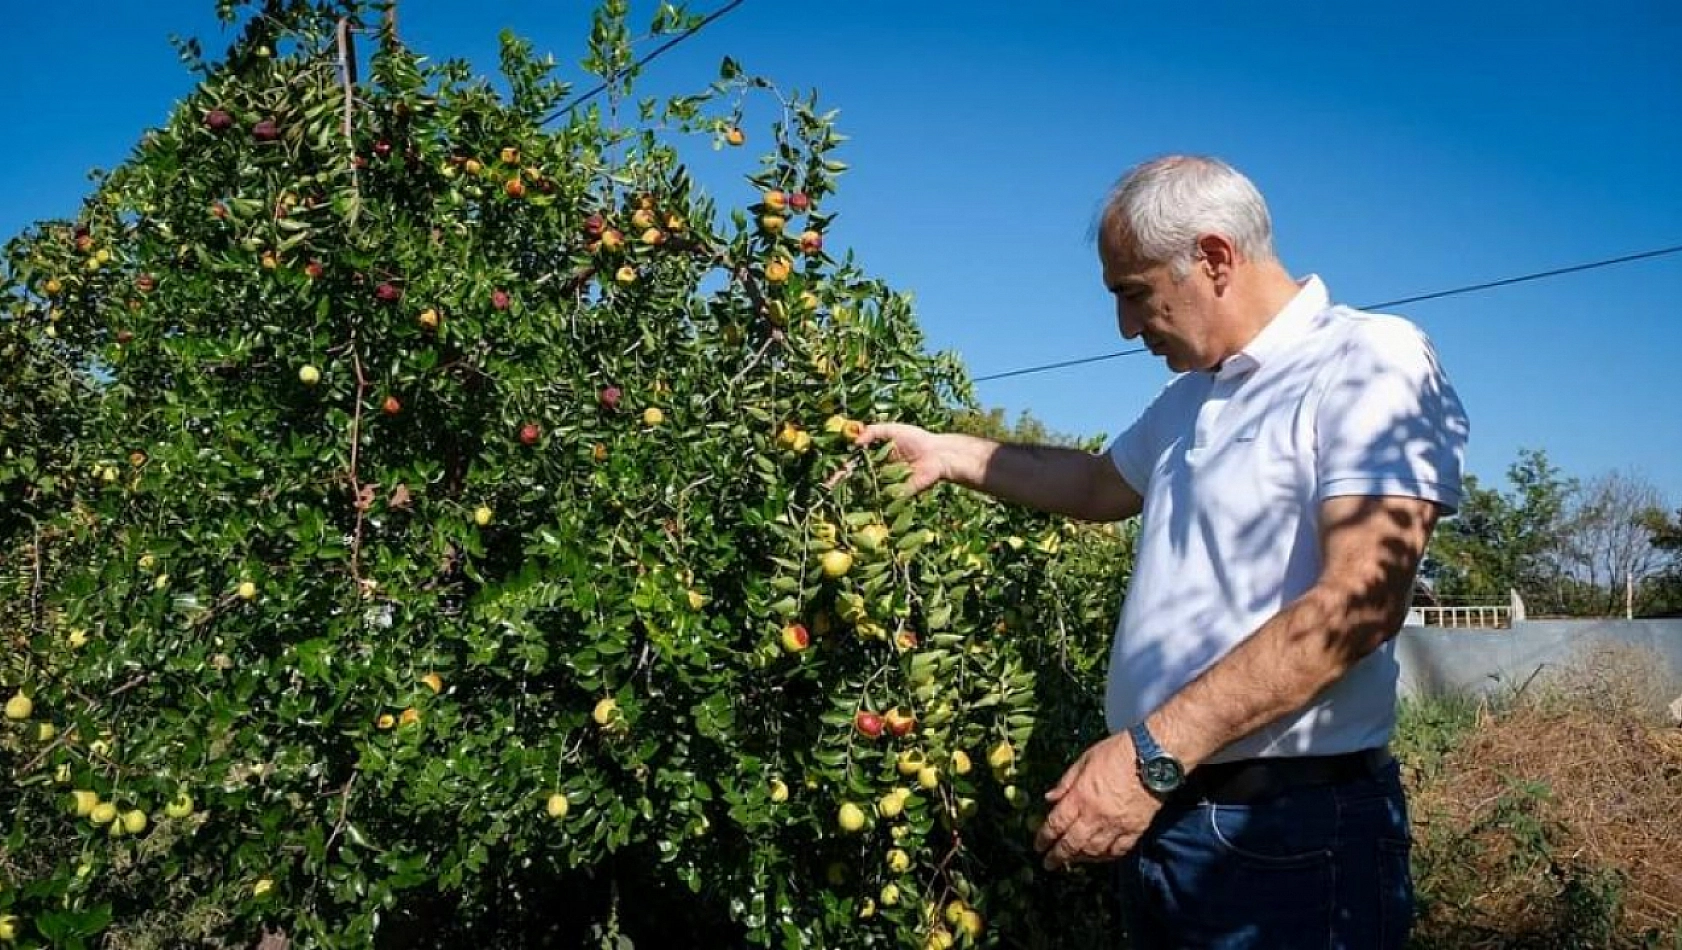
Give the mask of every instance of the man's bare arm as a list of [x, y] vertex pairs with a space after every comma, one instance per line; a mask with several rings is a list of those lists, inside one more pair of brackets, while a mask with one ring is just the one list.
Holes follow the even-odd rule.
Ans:
[[1064, 447], [1014, 445], [974, 436], [952, 433], [931, 433], [915, 427], [896, 424], [878, 424], [867, 427], [858, 439], [862, 445], [883, 439], [894, 443], [896, 455], [913, 467], [912, 488], [920, 490], [943, 480], [979, 491], [1008, 502], [1089, 521], [1120, 521], [1139, 513], [1143, 503], [1138, 493], [1124, 480], [1108, 456]]
[[1328, 499], [1321, 508], [1323, 568], [1316, 584], [1166, 703], [1147, 722], [1160, 744], [1192, 768], [1233, 742], [1302, 707], [1399, 630], [1409, 603], [1415, 573], [1440, 511], [1434, 503], [1412, 498], [1351, 496]]

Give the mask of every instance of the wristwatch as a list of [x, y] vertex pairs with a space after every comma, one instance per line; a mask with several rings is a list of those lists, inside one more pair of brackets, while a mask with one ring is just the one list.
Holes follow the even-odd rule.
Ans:
[[1144, 787], [1157, 796], [1166, 796], [1181, 787], [1185, 780], [1185, 769], [1180, 761], [1162, 749], [1150, 732], [1143, 720], [1128, 731], [1136, 749], [1138, 775]]

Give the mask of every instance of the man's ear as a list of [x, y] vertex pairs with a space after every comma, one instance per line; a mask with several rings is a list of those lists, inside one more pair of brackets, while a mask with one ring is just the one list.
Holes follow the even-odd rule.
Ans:
[[1196, 242], [1197, 252], [1196, 266], [1210, 279], [1218, 293], [1224, 291], [1230, 284], [1237, 257], [1236, 247], [1230, 239], [1217, 233], [1210, 233], [1199, 236]]

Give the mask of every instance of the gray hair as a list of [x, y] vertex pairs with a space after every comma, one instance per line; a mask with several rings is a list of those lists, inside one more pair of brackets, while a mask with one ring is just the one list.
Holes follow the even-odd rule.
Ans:
[[1136, 253], [1146, 261], [1168, 265], [1176, 279], [1185, 278], [1198, 255], [1196, 241], [1202, 235], [1217, 233], [1231, 240], [1241, 255], [1253, 260], [1274, 261], [1270, 216], [1263, 197], [1249, 179], [1222, 160], [1204, 156], [1170, 155], [1141, 163], [1123, 176], [1109, 194], [1099, 219], [1099, 232], [1118, 230], [1130, 240]]

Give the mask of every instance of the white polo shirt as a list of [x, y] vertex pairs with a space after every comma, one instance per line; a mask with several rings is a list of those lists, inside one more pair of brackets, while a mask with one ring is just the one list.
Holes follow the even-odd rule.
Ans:
[[[1125, 480], [1145, 499], [1135, 563], [1112, 649], [1105, 709], [1110, 730], [1124, 730], [1144, 718], [1313, 585], [1320, 573], [1319, 506], [1327, 498], [1346, 495], [1395, 495], [1428, 499], [1451, 510], [1458, 506], [1468, 419], [1426, 336], [1407, 320], [1330, 305], [1322, 281], [1311, 276], [1290, 303], [1243, 349], [1214, 372], [1185, 372], [1170, 381], [1136, 422], [1113, 442], [1108, 453]], [[1392, 642], [1365, 658], [1309, 706], [1220, 751], [1211, 761], [1271, 756], [1330, 755], [1385, 744], [1394, 728], [1397, 669]]]

